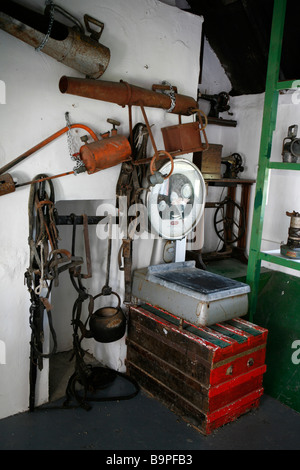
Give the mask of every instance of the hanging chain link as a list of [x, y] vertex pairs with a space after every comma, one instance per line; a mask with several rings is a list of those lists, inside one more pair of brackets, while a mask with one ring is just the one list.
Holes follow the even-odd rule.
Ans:
[[73, 142], [71, 134], [71, 127], [69, 117], [69, 112], [65, 112], [65, 118], [66, 124], [69, 130], [67, 132], [67, 140], [69, 152], [71, 159], [74, 160], [76, 159], [73, 150]]
[[69, 152], [71, 159], [75, 162], [75, 166], [73, 169], [75, 175], [82, 172], [83, 171], [85, 171], [85, 166], [83, 162], [80, 158], [80, 154], [78, 152], [74, 152], [73, 147], [73, 141], [71, 133], [71, 126], [69, 118], [69, 112], [65, 112], [65, 118], [66, 124], [68, 128], [67, 135], [67, 140]]
[[45, 4], [48, 5], [50, 5], [50, 11], [49, 24], [47, 32], [39, 46], [34, 49], [37, 51], [41, 51], [47, 43], [50, 36], [54, 20], [54, 5], [52, 0], [46, 0]]
[[164, 90], [163, 93], [169, 96], [171, 100], [171, 106], [167, 111], [168, 113], [172, 112], [175, 107], [176, 103], [176, 98], [174, 90], [172, 86], [169, 82], [165, 81], [163, 81], [162, 84], [168, 86], [169, 86], [170, 90]]

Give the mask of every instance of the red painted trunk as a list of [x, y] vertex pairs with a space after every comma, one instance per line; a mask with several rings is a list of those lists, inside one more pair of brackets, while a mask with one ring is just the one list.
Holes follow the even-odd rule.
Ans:
[[127, 372], [137, 380], [143, 388], [162, 401], [174, 411], [182, 416], [204, 434], [208, 434], [214, 429], [234, 420], [242, 414], [259, 405], [259, 400], [263, 392], [263, 375], [266, 369], [265, 356], [267, 334], [266, 330], [244, 320], [238, 319], [208, 327], [197, 327], [184, 321], [183, 328], [179, 318], [167, 312], [149, 305], [131, 307], [127, 343]]

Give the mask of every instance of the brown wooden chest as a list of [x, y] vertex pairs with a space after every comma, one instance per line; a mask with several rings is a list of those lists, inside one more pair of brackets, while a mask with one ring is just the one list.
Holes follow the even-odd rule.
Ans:
[[204, 434], [209, 434], [213, 430], [235, 419], [246, 412], [258, 406], [260, 398], [263, 393], [263, 375], [266, 369], [265, 357], [267, 330], [241, 319], [237, 319], [207, 327], [197, 327], [165, 311], [147, 304], [130, 308], [129, 326], [127, 340], [127, 357], [126, 361], [127, 373], [136, 379], [140, 386], [162, 402]]

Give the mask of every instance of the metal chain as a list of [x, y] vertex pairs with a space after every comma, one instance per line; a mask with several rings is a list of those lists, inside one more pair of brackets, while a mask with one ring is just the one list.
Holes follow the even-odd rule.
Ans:
[[175, 107], [176, 103], [176, 96], [174, 90], [172, 86], [169, 82], [165, 81], [163, 81], [162, 84], [170, 87], [170, 90], [164, 90], [163, 93], [169, 96], [171, 100], [171, 106], [167, 111], [168, 113], [172, 112]]
[[67, 135], [67, 140], [69, 152], [71, 159], [71, 160], [75, 161], [75, 167], [73, 168], [74, 174], [75, 175], [84, 171], [85, 171], [85, 166], [83, 162], [80, 158], [78, 152], [73, 152], [73, 142], [71, 132], [71, 126], [69, 118], [69, 112], [65, 112], [65, 116], [66, 124], [68, 128]]
[[67, 132], [67, 140], [69, 152], [70, 156], [72, 160], [75, 160], [75, 157], [72, 150], [73, 143], [72, 140], [71, 131], [71, 127], [69, 117], [69, 112], [65, 112], [65, 118], [66, 124], [69, 130]]
[[50, 5], [50, 15], [49, 24], [47, 32], [39, 46], [35, 48], [36, 51], [40, 51], [43, 49], [47, 42], [50, 36], [54, 20], [54, 5], [52, 1], [53, 0], [46, 0], [45, 4], [48, 5]]

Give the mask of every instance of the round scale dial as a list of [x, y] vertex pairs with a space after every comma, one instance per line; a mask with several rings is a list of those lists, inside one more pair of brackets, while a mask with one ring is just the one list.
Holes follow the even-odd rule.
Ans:
[[[204, 211], [205, 199], [205, 183], [202, 174], [194, 164], [183, 158], [178, 158], [174, 160], [174, 168], [171, 176], [162, 183], [154, 186], [149, 190], [147, 198], [147, 211], [152, 230], [158, 235], [166, 239], [172, 240], [181, 239], [188, 235], [199, 221]], [[167, 162], [159, 171], [164, 175], [169, 174], [171, 167], [171, 163]]]

